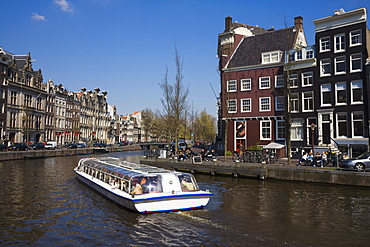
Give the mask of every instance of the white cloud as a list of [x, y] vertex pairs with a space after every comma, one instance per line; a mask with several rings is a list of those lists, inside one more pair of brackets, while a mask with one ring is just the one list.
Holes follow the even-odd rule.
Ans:
[[45, 16], [40, 15], [37, 13], [32, 13], [31, 19], [39, 21], [46, 21], [46, 20]]
[[54, 0], [53, 2], [60, 7], [62, 11], [74, 13], [74, 11], [71, 5], [71, 3], [65, 0]]

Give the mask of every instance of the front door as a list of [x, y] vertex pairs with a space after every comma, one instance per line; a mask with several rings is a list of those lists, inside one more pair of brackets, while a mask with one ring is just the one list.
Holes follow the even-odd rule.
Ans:
[[327, 145], [331, 143], [331, 139], [333, 138], [333, 113], [331, 112], [322, 112], [318, 114], [319, 122], [319, 144], [322, 145], [322, 144]]

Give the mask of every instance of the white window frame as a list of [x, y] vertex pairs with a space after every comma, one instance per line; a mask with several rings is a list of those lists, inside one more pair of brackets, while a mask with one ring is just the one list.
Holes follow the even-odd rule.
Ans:
[[227, 81], [227, 92], [236, 92], [237, 90], [237, 81], [235, 80], [229, 80], [231, 81]]
[[[276, 120], [276, 140], [285, 140], [285, 120]], [[278, 134], [280, 133], [279, 130], [281, 130], [282, 128], [283, 137], [282, 137]]]
[[[324, 58], [326, 59], [321, 59], [320, 62], [320, 76], [322, 77], [331, 76], [331, 70], [332, 70], [331, 66], [331, 62], [330, 58]], [[324, 70], [323, 71], [323, 67], [324, 65], [328, 66], [329, 70], [328, 74], [327, 72], [326, 74]]]
[[[260, 140], [271, 140], [272, 136], [271, 127], [271, 121], [269, 120], [264, 120], [260, 121]], [[267, 130], [268, 132], [268, 136], [266, 137], [262, 134], [264, 134], [264, 130]], [[268, 125], [265, 125], [266, 124]]]
[[281, 61], [282, 52], [280, 51], [272, 51], [270, 52], [266, 52], [261, 54], [262, 58], [262, 64], [277, 63]]
[[[362, 80], [358, 80], [354, 81], [351, 81], [351, 103], [352, 105], [359, 104], [363, 104], [364, 91], [363, 90], [363, 84]], [[354, 91], [355, 89], [359, 89], [360, 87], [362, 90], [362, 100], [360, 101], [354, 101]]]
[[[321, 102], [321, 106], [332, 106], [333, 103], [332, 102], [331, 93], [332, 95], [331, 88], [331, 84], [322, 84], [320, 88]], [[324, 93], [330, 95], [330, 100], [331, 98], [330, 104], [326, 103], [324, 103], [324, 96], [323, 98], [324, 94]]]
[[270, 76], [265, 76], [263, 77], [259, 77], [259, 89], [269, 89], [271, 87], [271, 83]]
[[[345, 56], [341, 56], [339, 57], [335, 57], [334, 60], [334, 69], [335, 75], [344, 74], [346, 73], [346, 60]], [[340, 64], [344, 64], [344, 70], [339, 70], [338, 72], [338, 65]]]
[[338, 34], [334, 36], [334, 51], [335, 53], [340, 52], [344, 52], [346, 47], [345, 40], [345, 34], [343, 33], [339, 34]]
[[284, 87], [285, 82], [284, 81], [284, 75], [276, 75], [275, 78], [275, 86], [276, 88], [283, 87]]
[[306, 52], [306, 59], [309, 59], [314, 58], [314, 50], [313, 49], [310, 49], [306, 50], [305, 54]]
[[[347, 117], [347, 113], [345, 112], [338, 112], [336, 115], [336, 122], [337, 128], [336, 126], [337, 130], [336, 132], [337, 134], [337, 138], [348, 138], [348, 131]], [[340, 129], [339, 124], [341, 123], [345, 123], [345, 131], [344, 131], [347, 135], [339, 135], [340, 131]], [[345, 116], [345, 119], [340, 119], [339, 116]]]
[[[269, 97], [260, 97], [259, 100], [259, 110], [260, 112], [264, 112], [271, 111], [271, 98]], [[266, 100], [269, 102], [262, 102]]]
[[[349, 36], [350, 45], [349, 45], [350, 47], [362, 45], [362, 30], [360, 29], [358, 30], [356, 30], [350, 31], [349, 35], [350, 37]], [[355, 38], [359, 41], [357, 42], [353, 42], [354, 39], [352, 38]]]
[[291, 130], [291, 140], [294, 141], [303, 141], [303, 131], [304, 123], [303, 119], [299, 118], [297, 119], [292, 119]]
[[243, 91], [247, 91], [251, 90], [251, 80], [253, 79], [249, 78], [245, 78], [247, 79], [241, 79], [240, 86], [240, 90]]
[[[228, 108], [228, 113], [236, 113], [237, 111], [237, 100], [235, 99], [232, 99], [228, 100], [228, 106], [227, 110]], [[230, 110], [231, 107], [235, 108], [235, 110]], [[234, 102], [232, 107], [231, 105], [232, 101], [233, 102]]]
[[347, 96], [347, 93], [346, 82], [339, 82], [335, 84], [335, 105], [339, 106], [340, 105], [347, 105], [347, 103], [347, 98], [345, 100], [346, 102], [338, 102], [339, 100], [338, 96], [338, 92], [343, 91], [344, 91], [345, 95]]
[[289, 76], [290, 84], [290, 88], [297, 88], [299, 83], [298, 78], [298, 74], [292, 74]]
[[[363, 112], [352, 112], [351, 115], [352, 125], [351, 123], [352, 129], [352, 137], [354, 138], [359, 137], [363, 137], [364, 133], [364, 125], [363, 120], [364, 122], [364, 116]], [[362, 124], [362, 134], [361, 136], [357, 135], [356, 137], [355, 132], [355, 122], [361, 122]], [[362, 116], [362, 118], [360, 119], [354, 119], [354, 115], [357, 114], [361, 114]]]
[[[297, 93], [292, 93], [290, 96], [290, 100], [289, 105], [290, 103], [290, 109], [289, 109], [291, 113], [298, 113], [299, 111], [300, 106], [299, 101], [299, 94]], [[293, 96], [297, 96], [295, 97], [293, 99]], [[295, 109], [296, 108], [298, 109]]]
[[[350, 73], [361, 72], [362, 72], [362, 55], [361, 53], [357, 53], [355, 54], [351, 54], [350, 57]], [[360, 60], [360, 68], [358, 69], [353, 69], [353, 63], [358, 60]], [[355, 56], [359, 56], [359, 58], [354, 58]]]
[[[252, 99], [250, 98], [243, 98], [245, 99], [241, 99], [241, 112], [251, 112], [252, 110]], [[245, 104], [247, 105], [243, 104], [246, 102], [249, 102], [249, 106], [248, 103]], [[249, 111], [248, 109], [245, 109], [245, 107], [249, 107]]]
[[284, 101], [285, 97], [283, 96], [276, 96], [275, 99], [275, 111], [284, 111], [284, 105], [285, 105]]
[[[314, 92], [312, 91], [308, 91], [306, 92], [302, 92], [302, 112], [313, 112], [314, 110]], [[307, 96], [310, 92], [311, 96]], [[309, 107], [311, 104], [311, 108]]]
[[330, 38], [331, 37], [328, 36], [320, 38], [319, 43], [320, 47], [319, 45], [320, 53], [322, 52], [326, 52], [330, 51]]
[[[302, 80], [302, 87], [312, 86], [313, 84], [313, 72], [304, 72], [301, 74]], [[308, 81], [310, 83], [305, 83]]]

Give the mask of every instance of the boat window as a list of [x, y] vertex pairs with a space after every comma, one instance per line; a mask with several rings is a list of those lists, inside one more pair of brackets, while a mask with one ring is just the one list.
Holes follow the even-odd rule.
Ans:
[[141, 176], [136, 176], [132, 178], [131, 183], [131, 194], [137, 194], [154, 193], [158, 193], [163, 191], [162, 188], [162, 179], [160, 175], [144, 175], [146, 176], [139, 175]]
[[195, 178], [190, 174], [180, 174], [176, 175], [178, 176], [180, 183], [182, 192], [183, 191], [195, 191], [199, 190], [199, 189], [196, 182], [195, 183]]

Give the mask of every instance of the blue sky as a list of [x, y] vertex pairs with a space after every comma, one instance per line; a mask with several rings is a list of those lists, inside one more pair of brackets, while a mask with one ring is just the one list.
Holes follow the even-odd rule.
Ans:
[[147, 108], [162, 110], [161, 102], [162, 92], [158, 84], [161, 83], [167, 66], [169, 70], [170, 83], [175, 81], [175, 44], [183, 63], [183, 82], [190, 92], [188, 100], [193, 109], [199, 112], [206, 109], [209, 114], [217, 116], [216, 100], [211, 84], [217, 95], [220, 90], [217, 53], [217, 37], [224, 29], [225, 17], [229, 16], [240, 23], [268, 28], [272, 26], [276, 29], [284, 28], [285, 24], [293, 26], [295, 16], [302, 16], [307, 40], [310, 45], [314, 44], [314, 27], [312, 20], [332, 15], [334, 10], [342, 8], [347, 11], [362, 7], [370, 9], [370, 0], [329, 0], [293, 1], [283, 0], [277, 1], [219, 0], [54, 0], [0, 0], [2, 11], [0, 18], [1, 27], [0, 44], [5, 50], [18, 55], [30, 53], [35, 61], [33, 65], [34, 70], [42, 69], [45, 82], [52, 78], [55, 84], [63, 84], [69, 91], [79, 91], [84, 87], [91, 90], [97, 87], [108, 92], [108, 104], [117, 106], [118, 113], [124, 115]]

